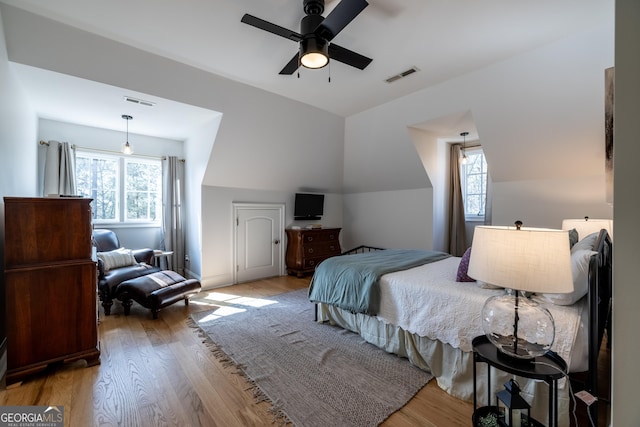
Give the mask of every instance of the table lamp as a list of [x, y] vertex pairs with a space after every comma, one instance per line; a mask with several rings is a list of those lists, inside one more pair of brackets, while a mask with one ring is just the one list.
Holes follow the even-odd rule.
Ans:
[[515, 227], [477, 226], [474, 232], [468, 275], [477, 280], [508, 289], [507, 294], [490, 297], [484, 305], [482, 312], [483, 329], [490, 341], [505, 355], [519, 359], [530, 359], [543, 355], [550, 349], [555, 337], [555, 327], [553, 318], [547, 309], [523, 295], [519, 295], [518, 291], [541, 293], [568, 293], [573, 291], [573, 283], [568, 231], [537, 228], [524, 228], [519, 220]]
[[606, 229], [610, 238], [613, 238], [613, 220], [609, 219], [593, 219], [586, 216], [581, 219], [564, 219], [562, 222], [562, 230], [569, 230], [574, 229], [578, 232], [579, 240], [594, 232], [598, 232], [602, 229]]

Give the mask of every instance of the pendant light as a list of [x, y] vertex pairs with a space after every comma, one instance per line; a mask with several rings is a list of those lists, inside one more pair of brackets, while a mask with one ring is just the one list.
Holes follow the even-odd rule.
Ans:
[[461, 161], [462, 164], [467, 164], [468, 158], [467, 160], [466, 151], [466, 136], [470, 133], [468, 132], [463, 132], [459, 135], [463, 137], [462, 160], [461, 158]]
[[128, 138], [128, 125], [129, 121], [133, 119], [133, 117], [129, 115], [122, 115], [121, 117], [127, 121], [126, 132], [126, 141], [122, 146], [122, 150], [121, 148], [122, 153], [129, 155], [134, 153], [133, 148], [131, 144], [129, 143]]

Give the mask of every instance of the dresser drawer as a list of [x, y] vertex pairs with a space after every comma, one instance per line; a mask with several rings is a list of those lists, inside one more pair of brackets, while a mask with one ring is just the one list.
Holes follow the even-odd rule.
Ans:
[[319, 242], [325, 242], [338, 241], [339, 231], [327, 230], [316, 230], [313, 232], [306, 232], [302, 234], [303, 244], [306, 245], [311, 244]]
[[322, 257], [306, 258], [303, 261], [303, 269], [314, 270], [318, 264], [328, 258], [325, 256]]
[[311, 273], [315, 270], [316, 266], [327, 258], [341, 254], [341, 249], [339, 239], [340, 228], [332, 228], [330, 229], [286, 229], [288, 239], [286, 256], [287, 272], [290, 274], [295, 274], [300, 277], [305, 274]]
[[319, 242], [317, 243], [309, 244], [304, 246], [304, 256], [307, 257], [325, 256], [329, 255], [331, 256], [340, 254], [340, 245], [336, 242]]

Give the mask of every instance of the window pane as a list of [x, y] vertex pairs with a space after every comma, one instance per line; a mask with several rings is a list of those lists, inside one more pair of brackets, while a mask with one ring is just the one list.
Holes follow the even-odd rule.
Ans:
[[101, 157], [79, 154], [76, 160], [76, 169], [78, 193], [80, 196], [92, 198], [92, 218], [95, 220], [108, 220], [112, 221], [117, 220], [117, 210], [118, 162], [116, 158]]
[[466, 151], [466, 155], [468, 160], [466, 165], [461, 165], [461, 177], [463, 189], [463, 197], [465, 209], [465, 214], [468, 218], [484, 216], [486, 200], [487, 168], [486, 160], [481, 149], [477, 148], [473, 148]]
[[159, 219], [161, 192], [161, 166], [160, 161], [145, 161], [127, 160], [125, 177], [126, 199], [125, 220], [142, 221], [158, 221]]
[[90, 152], [78, 152], [76, 158], [76, 171], [78, 190], [79, 195], [92, 198], [92, 213], [94, 221], [115, 222], [125, 221], [148, 222], [156, 222], [160, 221], [162, 201], [162, 168], [160, 160], [137, 159], [129, 157]]

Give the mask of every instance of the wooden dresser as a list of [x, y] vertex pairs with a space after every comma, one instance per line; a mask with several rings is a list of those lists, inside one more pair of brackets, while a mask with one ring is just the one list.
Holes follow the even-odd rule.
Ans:
[[308, 273], [313, 273], [316, 267], [319, 263], [327, 258], [341, 254], [341, 250], [339, 239], [340, 228], [329, 228], [325, 229], [286, 229], [288, 239], [286, 257], [287, 273], [296, 275], [300, 277]]
[[21, 198], [5, 197], [5, 264], [7, 343], [7, 383], [19, 381], [25, 376], [43, 369], [50, 363], [85, 359], [88, 366], [98, 364], [100, 355], [97, 326], [97, 282], [96, 264], [92, 257], [90, 199], [76, 198]]

